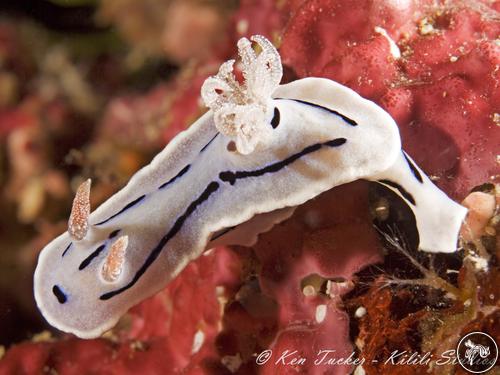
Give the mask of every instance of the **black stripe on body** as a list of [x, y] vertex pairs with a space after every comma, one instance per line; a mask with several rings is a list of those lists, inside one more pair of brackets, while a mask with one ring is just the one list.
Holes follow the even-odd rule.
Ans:
[[92, 261], [105, 249], [106, 245], [104, 244], [102, 245], [101, 245], [93, 252], [86, 258], [82, 261], [78, 268], [80, 271], [84, 269], [88, 266], [89, 266]]
[[72, 247], [72, 243], [70, 243], [65, 249], [62, 254], [62, 257], [64, 257], [70, 249]]
[[200, 151], [201, 154], [215, 139], [219, 134], [218, 132]]
[[[184, 214], [179, 217], [169, 231], [163, 236], [155, 247], [151, 251], [143, 264], [137, 271], [131, 281], [122, 287], [112, 291], [105, 293], [100, 296], [100, 300], [108, 300], [122, 293], [135, 285], [142, 276], [158, 257], [167, 244], [182, 228], [185, 222], [201, 204], [210, 198], [210, 196], [220, 188], [220, 184], [216, 181], [212, 181], [198, 198], [190, 203]], [[238, 179], [249, 177], [255, 177], [278, 171], [302, 157], [308, 154], [319, 150], [323, 147], [337, 147], [345, 144], [347, 140], [344, 138], [338, 138], [333, 140], [309, 146], [300, 152], [291, 156], [284, 160], [255, 171], [229, 172], [222, 172], [218, 175], [222, 181], [227, 181], [233, 184]], [[221, 235], [227, 233], [218, 233]], [[218, 237], [217, 235], [212, 240]]]
[[252, 171], [239, 171], [235, 172], [229, 171], [224, 171], [219, 174], [219, 178], [224, 182], [228, 182], [233, 186], [237, 179], [241, 179], [249, 177], [258, 177], [268, 173], [274, 173], [279, 171], [304, 156], [319, 150], [324, 146], [331, 147], [338, 147], [346, 143], [346, 138], [338, 138], [333, 140], [312, 145], [305, 148], [300, 152], [293, 155], [279, 162], [274, 163], [260, 169]]
[[54, 285], [52, 289], [53, 294], [55, 295], [57, 299], [60, 304], [64, 304], [67, 300], [67, 297], [60, 287], [58, 285]]
[[271, 125], [273, 128], [273, 129], [277, 128], [280, 122], [280, 112], [278, 108], [276, 106], [274, 109], [274, 113], [273, 117], [271, 121]]
[[298, 99], [297, 99], [276, 98], [276, 100], [291, 100], [299, 103], [317, 108], [328, 112], [336, 116], [340, 117], [343, 121], [352, 126], [357, 126], [358, 124], [356, 121], [348, 117], [337, 111], [321, 105], [302, 100]]
[[414, 197], [400, 185], [392, 181], [385, 179], [377, 181], [380, 183], [391, 187], [395, 189], [399, 192], [401, 196], [411, 203], [411, 204], [415, 206], [416, 204]]
[[182, 228], [185, 222], [202, 203], [209, 199], [209, 197], [219, 189], [220, 185], [218, 182], [213, 181], [208, 185], [200, 196], [189, 205], [184, 214], [179, 217], [167, 234], [162, 237], [157, 245], [152, 250], [141, 267], [139, 269], [129, 283], [122, 287], [113, 291], [104, 294], [100, 296], [100, 300], [107, 300], [125, 291], [133, 286], [141, 277], [158, 257], [165, 246]]
[[146, 196], [147, 195], [143, 195], [137, 198], [133, 201], [129, 203], [125, 206], [118, 212], [114, 214], [108, 218], [94, 225], [97, 226], [98, 226], [106, 223], [118, 216], [120, 215], [129, 209], [142, 201]]
[[119, 229], [113, 231], [109, 234], [108, 239], [112, 239], [116, 237], [121, 230]]
[[[105, 243], [101, 245], [93, 252], [86, 258], [82, 261], [79, 267], [80, 271], [84, 269], [89, 266], [94, 259], [99, 256], [101, 252], [105, 249], [106, 245], [106, 243]], [[109, 234], [108, 239], [108, 240], [112, 240], [113, 239], [120, 233], [121, 229], [116, 229]]]
[[410, 159], [404, 151], [403, 150], [403, 155], [411, 171], [417, 180], [421, 183], [423, 183], [423, 179], [416, 166], [412, 163]]
[[169, 185], [182, 176], [190, 170], [191, 165], [187, 165], [175, 176], [168, 181], [162, 184], [158, 189], [162, 189]]

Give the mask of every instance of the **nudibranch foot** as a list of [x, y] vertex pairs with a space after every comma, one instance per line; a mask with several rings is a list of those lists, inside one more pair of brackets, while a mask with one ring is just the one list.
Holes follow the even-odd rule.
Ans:
[[70, 220], [69, 230], [50, 242], [41, 252], [34, 278], [35, 299], [45, 318], [53, 326], [84, 338], [96, 337], [112, 327], [128, 309], [161, 289], [191, 261], [211, 247], [226, 244], [253, 245], [258, 235], [291, 215], [295, 207], [336, 186], [359, 179], [374, 180], [397, 192], [414, 211], [422, 250], [448, 252], [455, 251], [458, 229], [466, 210], [446, 197], [402, 151], [398, 128], [391, 116], [371, 101], [364, 99], [352, 90], [328, 79], [306, 78], [280, 86], [282, 69], [278, 52], [266, 38], [256, 36], [252, 38], [262, 49], [258, 55], [249, 40], [243, 39], [237, 44], [241, 55], [244, 82], [238, 83], [232, 73], [234, 60], [224, 63], [216, 76], [208, 78], [202, 88], [202, 97], [210, 110], [185, 131], [179, 134], [146, 166], [136, 173], [125, 187], [111, 197], [90, 215], [89, 181], [78, 190]]
[[248, 221], [233, 227], [225, 228], [215, 233], [211, 236], [210, 241], [205, 248], [210, 249], [219, 246], [237, 245], [242, 246], [252, 246], [257, 242], [259, 234], [269, 231], [273, 226], [291, 217], [297, 207], [286, 207], [284, 208], [275, 210], [267, 213], [257, 214]]

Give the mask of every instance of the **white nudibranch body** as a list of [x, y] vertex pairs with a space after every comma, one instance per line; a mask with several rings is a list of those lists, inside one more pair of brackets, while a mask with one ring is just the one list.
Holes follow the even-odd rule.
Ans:
[[251, 39], [261, 47], [260, 55], [254, 52], [250, 41], [244, 38], [238, 42], [244, 80], [241, 84], [232, 75], [233, 61], [224, 63], [216, 76], [207, 79], [202, 89], [202, 97], [210, 110], [166, 146], [151, 163], [136, 173], [126, 186], [89, 215], [87, 190], [90, 181], [80, 190], [70, 225], [72, 234], [66, 232], [55, 239], [42, 250], [34, 276], [36, 302], [47, 321], [57, 328], [84, 338], [96, 337], [112, 327], [129, 308], [161, 289], [192, 260], [212, 246], [227, 244], [253, 245], [260, 234], [291, 215], [295, 207], [338, 185], [359, 179], [377, 181], [396, 192], [414, 212], [422, 250], [433, 252], [455, 252], [458, 234], [466, 209], [451, 200], [437, 188], [402, 150], [398, 127], [388, 113], [348, 88], [328, 79], [306, 78], [281, 86], [282, 67], [279, 54], [267, 39], [256, 35]]

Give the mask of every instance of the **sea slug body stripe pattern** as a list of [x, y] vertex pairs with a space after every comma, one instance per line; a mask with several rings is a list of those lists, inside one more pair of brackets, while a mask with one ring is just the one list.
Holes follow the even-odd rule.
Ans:
[[395, 189], [399, 192], [401, 196], [413, 205], [415, 206], [416, 204], [414, 197], [400, 185], [392, 181], [385, 179], [381, 180], [378, 180], [378, 182], [387, 186], [391, 187]]
[[[88, 257], [83, 260], [79, 267], [80, 271], [84, 269], [89, 266], [92, 261], [98, 256], [99, 256], [106, 246], [106, 243], [105, 243], [101, 245], [94, 251]], [[108, 237], [108, 241], [111, 240], [117, 236], [121, 231], [121, 229], [116, 229], [110, 233]]]
[[125, 206], [118, 212], [114, 214], [105, 220], [95, 224], [95, 226], [98, 226], [106, 223], [123, 213], [127, 210], [139, 203], [147, 196], [145, 195], [143, 195], [137, 198], [133, 201], [129, 203]]
[[219, 134], [218, 132], [200, 151], [201, 154], [215, 139]]
[[272, 164], [260, 169], [252, 171], [238, 171], [236, 172], [226, 171], [219, 173], [219, 177], [223, 182], [228, 182], [233, 186], [237, 179], [241, 179], [249, 177], [256, 177], [261, 176], [267, 173], [274, 173], [280, 170], [304, 156], [319, 150], [320, 149], [325, 146], [332, 147], [337, 147], [342, 145], [348, 141], [344, 138], [338, 138], [327, 142], [315, 144], [305, 148], [300, 152], [293, 155], [279, 162]]
[[280, 112], [278, 108], [276, 107], [275, 106], [273, 117], [271, 121], [271, 125], [273, 129], [277, 128], [280, 122]]
[[[347, 123], [352, 126], [358, 126], [357, 122], [342, 114], [336, 111], [320, 105], [297, 99], [290, 99], [278, 98], [275, 100], [290, 100], [306, 105], [318, 108], [340, 117]], [[104, 224], [115, 218], [123, 213], [130, 208], [141, 202], [147, 195], [142, 195], [122, 208], [120, 211], [114, 214], [108, 218], [102, 221], [95, 224], [95, 226], [99, 226]], [[171, 184], [188, 172], [191, 166], [190, 164], [182, 169], [179, 173], [168, 181], [159, 186], [158, 190], [160, 190]], [[280, 118], [280, 114], [279, 109], [275, 107], [274, 112], [273, 118], [271, 121], [271, 127], [276, 128], [279, 124]], [[220, 133], [216, 133], [213, 137], [200, 151], [201, 154], [215, 139]]]
[[407, 155], [404, 151], [402, 151], [405, 159], [408, 164], [409, 167], [416, 179], [421, 183], [423, 183], [423, 179], [417, 168], [411, 161]]
[[[144, 194], [133, 201], [129, 203], [125, 206], [119, 211], [108, 218], [100, 222], [95, 224], [95, 226], [99, 226], [104, 224], [115, 218], [123, 213], [127, 210], [139, 203], [145, 198], [146, 198], [146, 195]], [[159, 186], [158, 189], [160, 190], [171, 184], [190, 170], [191, 165], [187, 165], [175, 176], [168, 181]]]
[[62, 257], [64, 257], [70, 249], [72, 246], [72, 241], [65, 249], [62, 254]]
[[[220, 188], [220, 184], [213, 180], [205, 189], [201, 195], [189, 205], [184, 214], [179, 217], [167, 234], [163, 236], [155, 248], [151, 251], [143, 264], [136, 273], [130, 282], [118, 289], [106, 293], [100, 296], [100, 300], [107, 300], [125, 291], [133, 286], [153, 263], [159, 255], [169, 240], [173, 238], [182, 228], [185, 222], [191, 215], [195, 211], [197, 207], [207, 200], [214, 193]], [[307, 147], [301, 152], [291, 156], [283, 161], [273, 164], [260, 170], [248, 172], [238, 172], [234, 173], [234, 181], [237, 178], [243, 178], [253, 176], [259, 176], [268, 173], [276, 172], [305, 155], [318, 150], [325, 146], [330, 147], [337, 147], [345, 144], [347, 140], [344, 138], [338, 138], [333, 140], [317, 144]], [[218, 175], [222, 181], [225, 181], [223, 177], [229, 173], [234, 172], [222, 172]]]
[[109, 234], [108, 239], [112, 239], [116, 237], [121, 230], [119, 229], [117, 229], [113, 231]]
[[175, 176], [168, 181], [162, 184], [158, 189], [160, 189], [160, 190], [171, 184], [179, 178], [183, 176], [184, 174], [188, 172], [191, 166], [192, 165], [187, 165]]
[[58, 285], [54, 285], [52, 289], [53, 294], [55, 295], [57, 299], [60, 304], [64, 304], [67, 300], [67, 297], [60, 287]]
[[278, 98], [275, 99], [278, 100], [289, 100], [306, 105], [320, 109], [328, 112], [336, 116], [340, 117], [343, 121], [352, 126], [357, 126], [358, 124], [356, 121], [346, 116], [339, 112], [321, 105], [302, 100], [298, 99]]
[[102, 244], [93, 252], [86, 258], [80, 264], [78, 269], [81, 271], [91, 264], [90, 263], [96, 258], [96, 257], [100, 255], [101, 252], [105, 249], [106, 245], [107, 244]]
[[157, 258], [168, 241], [176, 235], [181, 229], [185, 222], [191, 215], [195, 211], [197, 207], [207, 200], [214, 193], [219, 189], [220, 185], [217, 181], [212, 181], [206, 188], [200, 196], [189, 205], [184, 214], [179, 217], [167, 234], [163, 237], [161, 239], [157, 245], [150, 253], [146, 260], [130, 282], [121, 288], [104, 294], [100, 296], [100, 300], [107, 300], [123, 292], [133, 286], [140, 278]]

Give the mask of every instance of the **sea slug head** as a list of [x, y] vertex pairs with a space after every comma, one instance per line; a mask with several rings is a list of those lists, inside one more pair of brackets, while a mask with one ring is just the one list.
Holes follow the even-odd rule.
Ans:
[[131, 272], [129, 263], [140, 245], [135, 238], [129, 246], [128, 236], [123, 234], [129, 230], [129, 223], [122, 220], [120, 224], [122, 229], [116, 229], [116, 222], [102, 227], [93, 222], [90, 213], [90, 180], [86, 180], [77, 190], [68, 222], [68, 230], [49, 243], [41, 253], [35, 273], [34, 293], [37, 304], [50, 324], [64, 331], [72, 332], [82, 337], [96, 337], [115, 324], [117, 320], [126, 310], [123, 304], [109, 304], [99, 303], [98, 297], [122, 282]]

